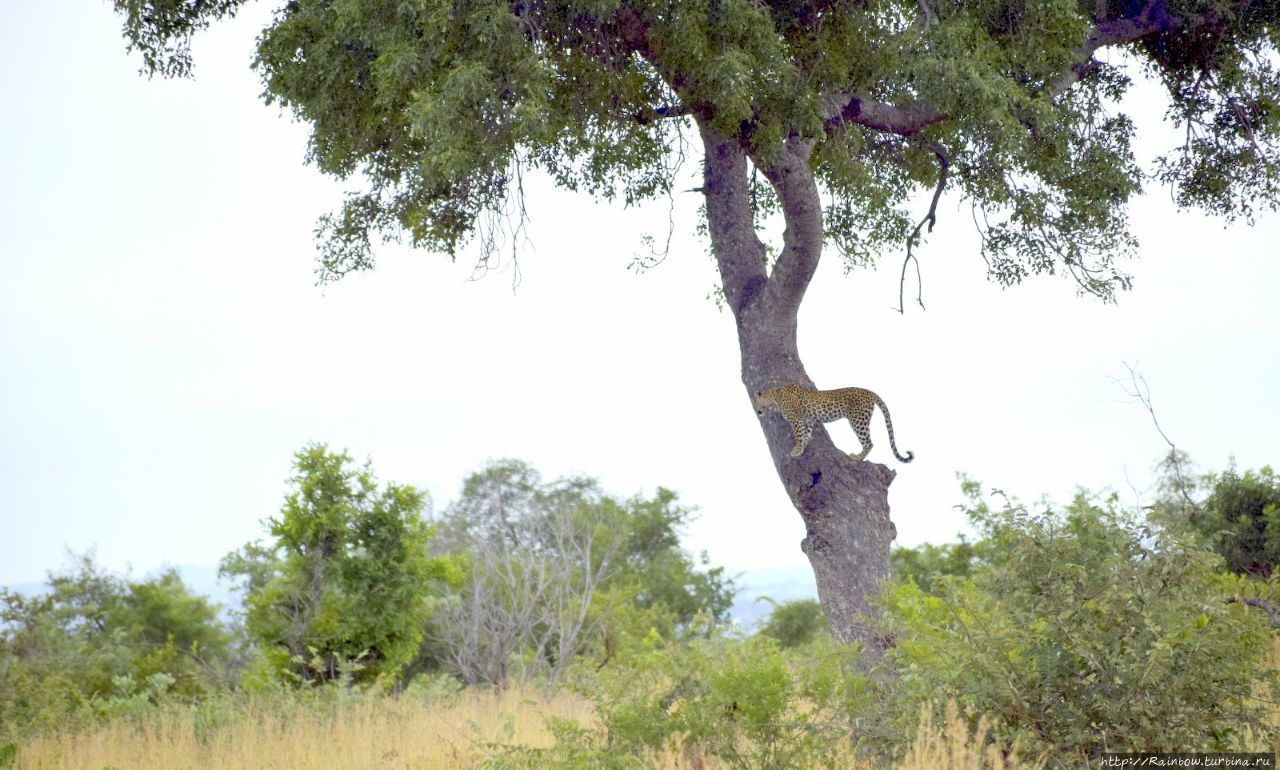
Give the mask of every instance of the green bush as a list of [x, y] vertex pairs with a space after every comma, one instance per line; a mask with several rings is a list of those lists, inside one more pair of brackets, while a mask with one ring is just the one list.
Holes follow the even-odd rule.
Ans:
[[278, 515], [266, 521], [274, 541], [268, 546], [253, 542], [223, 559], [221, 575], [242, 581], [246, 590], [244, 627], [262, 655], [250, 668], [248, 681], [257, 687], [272, 676], [298, 684], [312, 685], [333, 681], [393, 683], [418, 653], [423, 637], [422, 628], [439, 585], [460, 580], [459, 568], [450, 560], [429, 557], [427, 550], [434, 532], [422, 516], [427, 506], [427, 495], [411, 486], [390, 483], [380, 486], [369, 462], [357, 466], [347, 452], [332, 451], [325, 444], [312, 444], [295, 453], [289, 493]]
[[969, 543], [962, 534], [958, 542], [939, 544], [923, 543], [912, 548], [896, 547], [891, 552], [891, 566], [894, 579], [903, 582], [911, 579], [924, 591], [931, 592], [935, 583], [945, 576], [965, 577], [972, 573], [984, 560], [990, 557], [990, 543], [983, 541]]
[[905, 733], [923, 703], [941, 704], [954, 698], [975, 722], [981, 714], [990, 718], [995, 739], [1009, 747], [1017, 740], [1025, 751], [1050, 751], [1051, 762], [1071, 766], [1104, 750], [1239, 750], [1249, 732], [1265, 737], [1274, 734], [1257, 695], [1275, 686], [1274, 671], [1261, 664], [1273, 637], [1261, 614], [1225, 603], [1233, 579], [1218, 573], [1222, 561], [1214, 554], [1188, 546], [1165, 533], [1138, 526], [1116, 511], [1114, 499], [1099, 505], [1080, 495], [1064, 512], [1033, 515], [1012, 506], [996, 512], [977, 500], [977, 488], [970, 484], [974, 520], [991, 545], [990, 559], [968, 578], [943, 578], [930, 595], [910, 581], [893, 588], [886, 601], [886, 623], [896, 644], [889, 655], [898, 672], [893, 703], [899, 728]]
[[1242, 474], [1233, 467], [1220, 474], [1207, 476], [1203, 481], [1209, 492], [1207, 498], [1197, 506], [1185, 511], [1184, 517], [1188, 525], [1203, 536], [1207, 541], [1225, 560], [1228, 568], [1234, 572], [1268, 579], [1280, 562], [1280, 477], [1268, 466], [1257, 471], [1247, 470]]
[[125, 713], [136, 714], [168, 696], [196, 700], [227, 685], [231, 637], [221, 625], [216, 605], [190, 592], [173, 569], [141, 581], [132, 581], [103, 571], [89, 554], [75, 557], [67, 571], [50, 573], [46, 592], [30, 596], [0, 589], [0, 742], [40, 730], [63, 728], [82, 720]]
[[759, 633], [776, 640], [782, 648], [787, 649], [802, 646], [829, 633], [829, 627], [818, 600], [805, 599], [773, 604], [773, 609], [761, 627]]
[[829, 643], [823, 649], [807, 648], [805, 656], [788, 654], [771, 638], [758, 635], [743, 639], [718, 637], [671, 645], [632, 658], [630, 666], [607, 669], [582, 687], [595, 702], [602, 731], [570, 721], [557, 721], [551, 725], [558, 741], [550, 750], [508, 746], [486, 764], [492, 768], [628, 768], [656, 766], [656, 753], [669, 749], [689, 757], [709, 757], [736, 768], [800, 768], [846, 766], [853, 750], [851, 726], [869, 694], [868, 680], [850, 673], [858, 649]]

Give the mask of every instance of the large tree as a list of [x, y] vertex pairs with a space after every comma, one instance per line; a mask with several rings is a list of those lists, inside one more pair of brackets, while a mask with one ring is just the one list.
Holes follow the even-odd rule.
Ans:
[[[1185, 129], [1185, 142], [1160, 158], [1151, 172], [1180, 202], [1234, 218], [1277, 202], [1280, 79], [1275, 68], [1280, 5], [1261, 0], [288, 0], [261, 34], [256, 61], [268, 98], [311, 125], [310, 158], [321, 170], [362, 186], [319, 227], [322, 271], [328, 277], [373, 266], [373, 240], [404, 235], [416, 246], [453, 254], [520, 195], [522, 172], [536, 168], [563, 187], [629, 202], [670, 192], [685, 131], [701, 138], [706, 225], [739, 338], [746, 393], [788, 382], [813, 386], [797, 353], [797, 313], [826, 241], [850, 264], [864, 264], [885, 253], [910, 254], [945, 188], [972, 204], [991, 278], [1008, 285], [1036, 273], [1067, 273], [1085, 293], [1107, 298], [1130, 284], [1116, 260], [1134, 248], [1125, 207], [1147, 176], [1132, 154], [1134, 125], [1120, 100], [1135, 73], [1154, 77], [1167, 88], [1167, 118]], [[791, 435], [782, 418], [771, 413], [759, 418], [775, 467], [808, 532], [801, 546], [815, 569], [820, 599], [838, 640], [866, 638], [866, 597], [889, 572], [890, 522], [886, 493], [895, 474], [883, 465], [849, 460], [821, 431], [802, 457], [791, 458]], [[191, 34], [238, 9], [246, 0], [115, 0], [129, 42], [150, 74], [187, 75]], [[780, 214], [786, 225], [782, 245], [771, 251], [757, 232], [766, 214]]]

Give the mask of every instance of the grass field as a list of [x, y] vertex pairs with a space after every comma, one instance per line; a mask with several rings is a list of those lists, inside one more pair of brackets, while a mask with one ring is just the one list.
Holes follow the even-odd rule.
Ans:
[[[566, 691], [545, 699], [541, 690], [515, 687], [500, 694], [472, 689], [451, 695], [394, 698], [378, 694], [354, 694], [310, 698], [287, 695], [261, 698], [231, 697], [196, 706], [168, 706], [134, 720], [122, 719], [35, 737], [22, 744], [13, 767], [23, 770], [401, 770], [469, 768], [496, 755], [502, 746], [548, 747], [554, 742], [546, 718], [574, 719], [587, 726], [596, 722], [591, 702]], [[1029, 770], [1040, 765], [1007, 763], [993, 746], [984, 746], [983, 735], [971, 736], [955, 714], [941, 727], [925, 717], [909, 749], [891, 770]], [[669, 770], [712, 770], [726, 766], [695, 751], [673, 749], [647, 759], [643, 766]], [[1249, 739], [1240, 750], [1268, 750], [1265, 740]], [[851, 758], [841, 768], [873, 770]], [[1280, 665], [1280, 643], [1273, 645], [1271, 665]]]
[[175, 770], [186, 768], [205, 770], [369, 768], [468, 768], [484, 757], [487, 744], [547, 745], [552, 740], [544, 725], [545, 716], [591, 719], [590, 703], [567, 694], [543, 701], [534, 693], [510, 690], [501, 695], [473, 691], [431, 703], [408, 698], [398, 700], [382, 696], [359, 696], [326, 706], [289, 708], [270, 702], [167, 708], [160, 716], [138, 722], [118, 721], [63, 734], [42, 736], [23, 745], [14, 767], [33, 770]]
[[[564, 692], [544, 701], [536, 691], [514, 689], [500, 695], [472, 690], [434, 702], [361, 695], [333, 704], [306, 707], [267, 702], [167, 708], [160, 716], [133, 723], [122, 721], [34, 739], [22, 746], [14, 766], [23, 770], [246, 770], [250, 768], [286, 770], [328, 770], [469, 768], [492, 754], [496, 745], [548, 746], [553, 739], [543, 723], [547, 716], [593, 721], [590, 702]], [[964, 729], [940, 731], [927, 723], [910, 751], [894, 770], [1016, 770], [1004, 764], [998, 753], [967, 739]], [[723, 765], [692, 752], [672, 751], [650, 758], [657, 768], [717, 769]]]

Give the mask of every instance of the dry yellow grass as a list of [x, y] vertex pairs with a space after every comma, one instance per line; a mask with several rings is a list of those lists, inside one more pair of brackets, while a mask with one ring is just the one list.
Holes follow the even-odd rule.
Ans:
[[930, 710], [924, 710], [915, 740], [901, 761], [895, 765], [894, 770], [1038, 770], [1044, 763], [1020, 763], [1014, 759], [1004, 757], [997, 747], [986, 743], [986, 726], [980, 723], [976, 733], [971, 736], [956, 707], [952, 703], [947, 710], [947, 723], [944, 729], [936, 729]]
[[510, 690], [500, 695], [475, 690], [429, 705], [410, 699], [363, 697], [329, 710], [304, 710], [284, 717], [265, 706], [246, 706], [206, 740], [200, 740], [196, 709], [168, 709], [162, 717], [139, 727], [120, 722], [35, 739], [22, 746], [15, 767], [33, 770], [181, 770], [244, 770], [254, 768], [285, 770], [467, 768], [482, 758], [484, 743], [499, 742], [544, 747], [552, 742], [543, 720], [548, 715], [586, 720], [592, 717], [588, 702], [565, 693], [543, 702], [533, 691]]
[[[406, 698], [358, 697], [338, 706], [280, 711], [265, 705], [237, 707], [218, 728], [201, 727], [202, 719], [197, 709], [176, 708], [140, 727], [121, 722], [38, 738], [23, 745], [15, 766], [23, 770], [219, 770], [276, 769], [281, 770], [442, 769], [471, 767], [486, 755], [486, 743], [547, 747], [552, 739], [543, 722], [548, 715], [590, 722], [593, 718], [589, 702], [565, 692], [543, 701], [535, 691], [515, 689], [499, 695], [475, 690], [432, 704]], [[926, 715], [915, 743], [894, 770], [1033, 770], [1033, 766], [1009, 763], [983, 743], [980, 735], [973, 740], [954, 711], [945, 729], [937, 729]], [[712, 759], [674, 747], [651, 759], [659, 770], [725, 767]], [[845, 767], [870, 770], [850, 758]]]

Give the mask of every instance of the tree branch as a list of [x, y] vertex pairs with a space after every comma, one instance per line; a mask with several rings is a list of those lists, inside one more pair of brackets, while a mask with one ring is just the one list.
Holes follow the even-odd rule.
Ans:
[[1172, 470], [1178, 494], [1182, 497], [1185, 506], [1184, 514], [1199, 513], [1199, 506], [1190, 495], [1192, 484], [1183, 470], [1183, 455], [1159, 424], [1151, 399], [1149, 387], [1143, 375], [1125, 361], [1124, 365], [1129, 374], [1130, 382], [1128, 386], [1117, 379], [1116, 381], [1128, 396], [1137, 400], [1146, 408], [1158, 433], [1168, 446], [1169, 450], [1163, 463]]
[[663, 105], [656, 107], [645, 108], [634, 113], [633, 117], [639, 124], [646, 125], [662, 119], [684, 117], [694, 114], [694, 108], [681, 104]]
[[720, 273], [726, 301], [737, 318], [766, 284], [765, 247], [756, 235], [754, 216], [748, 180], [747, 156], [735, 137], [729, 137], [718, 131], [707, 121], [699, 119], [698, 124], [704, 147], [704, 182], [702, 190], [706, 203], [708, 228]]
[[942, 145], [932, 142], [927, 145], [934, 152], [939, 164], [939, 176], [928, 211], [908, 236], [906, 242], [906, 254], [902, 267], [900, 282], [899, 312], [904, 315], [904, 290], [907, 267], [910, 262], [915, 261], [918, 280], [917, 301], [923, 311], [925, 308], [922, 298], [922, 281], [918, 260], [913, 253], [914, 246], [919, 242], [921, 229], [927, 224], [930, 234], [936, 222], [936, 210], [942, 193], [947, 183], [949, 167], [949, 157]]
[[836, 94], [826, 98], [824, 127], [828, 135], [842, 125], [849, 124], [859, 125], [883, 132], [909, 137], [913, 136], [926, 127], [945, 120], [948, 116], [929, 104], [918, 102], [903, 107], [875, 100], [860, 94]]
[[[1047, 93], [1050, 99], [1055, 99], [1097, 67], [1097, 62], [1092, 59], [1093, 55], [1099, 48], [1133, 42], [1153, 33], [1173, 30], [1180, 25], [1180, 21], [1168, 13], [1164, 0], [1145, 0], [1133, 15], [1112, 19], [1097, 17], [1095, 26], [1088, 35], [1084, 44], [1076, 50], [1072, 64], [1053, 81]], [[1099, 3], [1098, 13], [1105, 14], [1105, 4]]]
[[1264, 611], [1270, 619], [1273, 626], [1280, 628], [1280, 610], [1271, 604], [1260, 599], [1244, 597], [1240, 595], [1234, 595], [1224, 600], [1228, 603], [1241, 603]]
[[[1202, 14], [1174, 15], [1168, 11], [1166, 0], [1145, 0], [1130, 15], [1113, 19], [1106, 18], [1106, 3], [1097, 3], [1095, 25], [1082, 45], [1076, 50], [1073, 63], [1054, 80], [1047, 93], [1051, 99], [1055, 99], [1096, 68], [1099, 63], [1091, 57], [1101, 48], [1133, 42], [1150, 35], [1169, 32], [1191, 25], [1221, 21], [1221, 13], [1214, 8]], [[1255, 6], [1256, 0], [1241, 0], [1231, 5], [1229, 13], [1240, 14]]]
[[[1134, 42], [1150, 35], [1176, 30], [1193, 23], [1214, 20], [1218, 14], [1212, 11], [1201, 15], [1174, 16], [1167, 9], [1166, 0], [1144, 0], [1130, 15], [1112, 19], [1106, 18], [1106, 3], [1097, 3], [1095, 24], [1080, 47], [1076, 50], [1072, 63], [1053, 80], [1045, 92], [1050, 99], [1055, 99], [1099, 66], [1093, 55], [1101, 48]], [[852, 124], [905, 137], [912, 137], [928, 126], [944, 121], [948, 115], [927, 102], [915, 102], [899, 105], [875, 100], [863, 94], [841, 93], [826, 97], [824, 107], [824, 127], [829, 134], [841, 125]], [[1241, 0], [1232, 6], [1232, 12], [1241, 13], [1255, 4], [1257, 0]]]
[[784, 245], [771, 273], [766, 290], [770, 313], [781, 313], [783, 318], [794, 318], [819, 262], [823, 239], [822, 209], [817, 183], [809, 162], [814, 140], [804, 140], [794, 136], [785, 141], [779, 161], [761, 170], [779, 196], [785, 220]]

